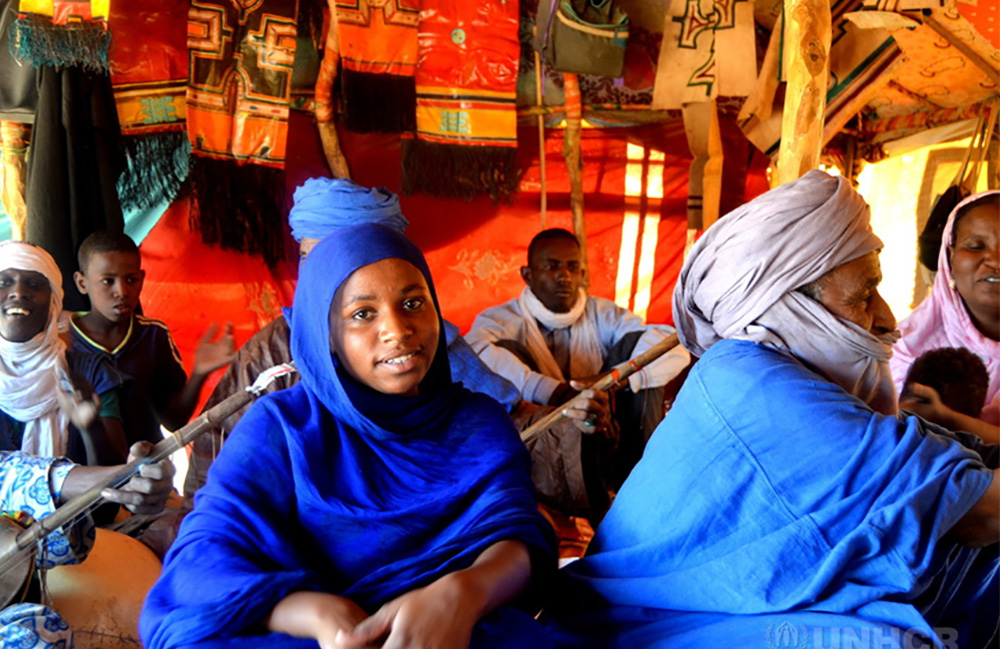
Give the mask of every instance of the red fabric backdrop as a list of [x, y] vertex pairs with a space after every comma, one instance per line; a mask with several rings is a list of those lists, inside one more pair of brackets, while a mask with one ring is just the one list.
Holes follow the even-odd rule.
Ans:
[[[585, 203], [592, 294], [614, 299], [624, 211], [660, 213], [654, 277], [647, 320], [671, 323], [670, 296], [682, 262], [687, 229], [685, 212], [689, 158], [684, 132], [679, 122], [631, 129], [585, 129], [583, 142]], [[478, 311], [517, 296], [523, 285], [518, 269], [525, 261], [527, 244], [542, 226], [539, 211], [540, 173], [535, 129], [519, 132], [521, 168], [525, 170], [520, 190], [511, 204], [493, 204], [487, 197], [469, 202], [414, 195], [401, 197], [404, 212], [411, 224], [407, 234], [426, 252], [446, 317], [466, 332]], [[270, 270], [260, 259], [207, 246], [187, 226], [187, 203], [176, 202], [141, 245], [147, 277], [143, 297], [144, 313], [167, 322], [189, 367], [197, 341], [210, 323], [229, 321], [234, 324], [239, 345], [291, 303], [297, 266], [294, 241], [286, 234], [290, 260]], [[399, 136], [340, 134], [355, 182], [368, 186], [383, 185], [398, 193], [401, 185]], [[724, 212], [766, 189], [764, 158], [755, 156], [736, 128], [724, 120], [723, 131], [727, 154]], [[309, 114], [292, 111], [287, 165], [288, 195], [308, 177], [328, 174], [314, 125]], [[626, 153], [628, 141], [665, 152], [662, 199], [625, 198]], [[562, 130], [552, 129], [547, 140], [548, 227], [573, 228], [569, 206], [569, 183], [562, 157]]]

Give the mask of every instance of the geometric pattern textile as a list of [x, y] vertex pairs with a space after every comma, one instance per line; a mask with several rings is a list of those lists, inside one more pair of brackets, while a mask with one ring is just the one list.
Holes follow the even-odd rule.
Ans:
[[187, 102], [189, 138], [195, 155], [282, 168], [284, 164], [292, 69], [296, 45], [296, 0], [192, 0], [188, 16], [188, 39], [189, 61]]
[[706, 102], [718, 96], [747, 96], [751, 90], [757, 75], [753, 0], [671, 0], [664, 27], [664, 36], [658, 64], [652, 105], [653, 109], [678, 109], [687, 103]]
[[424, 191], [441, 196], [471, 197], [478, 194], [487, 194], [495, 200], [504, 199], [516, 190], [518, 178], [516, 163], [517, 135], [516, 95], [520, 51], [517, 5], [503, 0], [485, 0], [473, 3], [459, 0], [423, 0], [418, 39], [419, 62], [416, 72], [416, 139], [404, 141], [404, 191]]

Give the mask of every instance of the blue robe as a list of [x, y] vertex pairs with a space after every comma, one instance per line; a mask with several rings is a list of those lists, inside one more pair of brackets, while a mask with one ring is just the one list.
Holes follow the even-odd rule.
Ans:
[[940, 626], [943, 646], [975, 647], [989, 638], [997, 620], [997, 545], [981, 550], [962, 547], [944, 535], [984, 495], [992, 479], [978, 455], [914, 416], [903, 419], [875, 414], [867, 405], [778, 351], [750, 342], [727, 340], [713, 345], [694, 367], [671, 410], [653, 436], [642, 459], [624, 485], [598, 531], [585, 558], [565, 568], [546, 620], [561, 647], [762, 647], [933, 647], [933, 626]]
[[[505, 410], [493, 399], [452, 384], [443, 334], [417, 397], [382, 395], [352, 381], [330, 351], [329, 313], [336, 289], [357, 268], [391, 256], [408, 260], [421, 270], [434, 293], [425, 261], [410, 241], [383, 226], [366, 225], [344, 230], [313, 248], [301, 272], [292, 322], [292, 353], [303, 379], [297, 386], [263, 397], [242, 419], [213, 466], [165, 561], [162, 576], [149, 594], [140, 622], [140, 632], [147, 649], [171, 649], [181, 647], [317, 647], [317, 642], [263, 631], [263, 621], [281, 599], [299, 589], [347, 596], [371, 614], [388, 601], [472, 564], [489, 546], [507, 538], [524, 542], [532, 555], [534, 576], [555, 564], [551, 532], [536, 509], [529, 472], [529, 458]], [[474, 631], [475, 648], [552, 646], [543, 628], [524, 612], [505, 606], [482, 620]]]

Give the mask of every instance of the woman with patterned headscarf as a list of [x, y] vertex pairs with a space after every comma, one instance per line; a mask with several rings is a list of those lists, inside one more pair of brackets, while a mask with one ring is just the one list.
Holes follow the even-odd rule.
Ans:
[[[108, 465], [124, 462], [127, 452], [119, 411], [117, 390], [127, 379], [95, 354], [68, 351], [59, 334], [57, 322], [62, 309], [62, 276], [52, 257], [43, 249], [27, 243], [10, 241], [0, 244], [0, 450], [20, 450], [41, 456], [67, 456], [79, 463]], [[59, 371], [72, 376], [82, 389], [93, 390], [92, 406], [77, 404], [76, 417], [72, 423], [59, 406]]]
[[880, 240], [870, 230], [868, 206], [845, 180], [814, 171], [743, 206], [716, 222], [690, 250], [673, 296], [678, 336], [699, 360], [597, 532], [585, 558], [568, 566], [547, 617], [560, 647], [848, 647], [985, 646], [996, 631], [1000, 528], [1000, 481], [980, 455], [957, 442], [954, 435], [915, 416], [899, 417], [888, 365], [896, 321], [878, 292]]

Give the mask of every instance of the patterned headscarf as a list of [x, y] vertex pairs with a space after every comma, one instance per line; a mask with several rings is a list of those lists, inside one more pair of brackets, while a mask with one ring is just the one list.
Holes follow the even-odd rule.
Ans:
[[681, 272], [672, 300], [679, 339], [694, 354], [699, 356], [721, 339], [743, 339], [781, 349], [883, 413], [896, 413], [897, 403], [887, 364], [896, 333], [878, 338], [855, 324], [836, 317], [817, 302], [796, 290], [843, 264], [882, 248], [882, 241], [871, 232], [868, 206], [843, 178], [830, 176], [820, 171], [811, 171], [800, 179], [770, 191], [731, 212], [707, 230], [704, 236], [693, 246]]
[[48, 456], [64, 455], [67, 448], [67, 419], [59, 409], [56, 397], [57, 381], [54, 370], [57, 366], [66, 369], [65, 353], [66, 345], [59, 335], [57, 325], [63, 302], [62, 276], [53, 258], [43, 249], [27, 243], [11, 241], [0, 244], [0, 270], [14, 269], [37, 272], [45, 276], [52, 288], [46, 327], [30, 340], [23, 342], [12, 342], [0, 337], [0, 410], [17, 420], [26, 423], [21, 450], [37, 455]]

